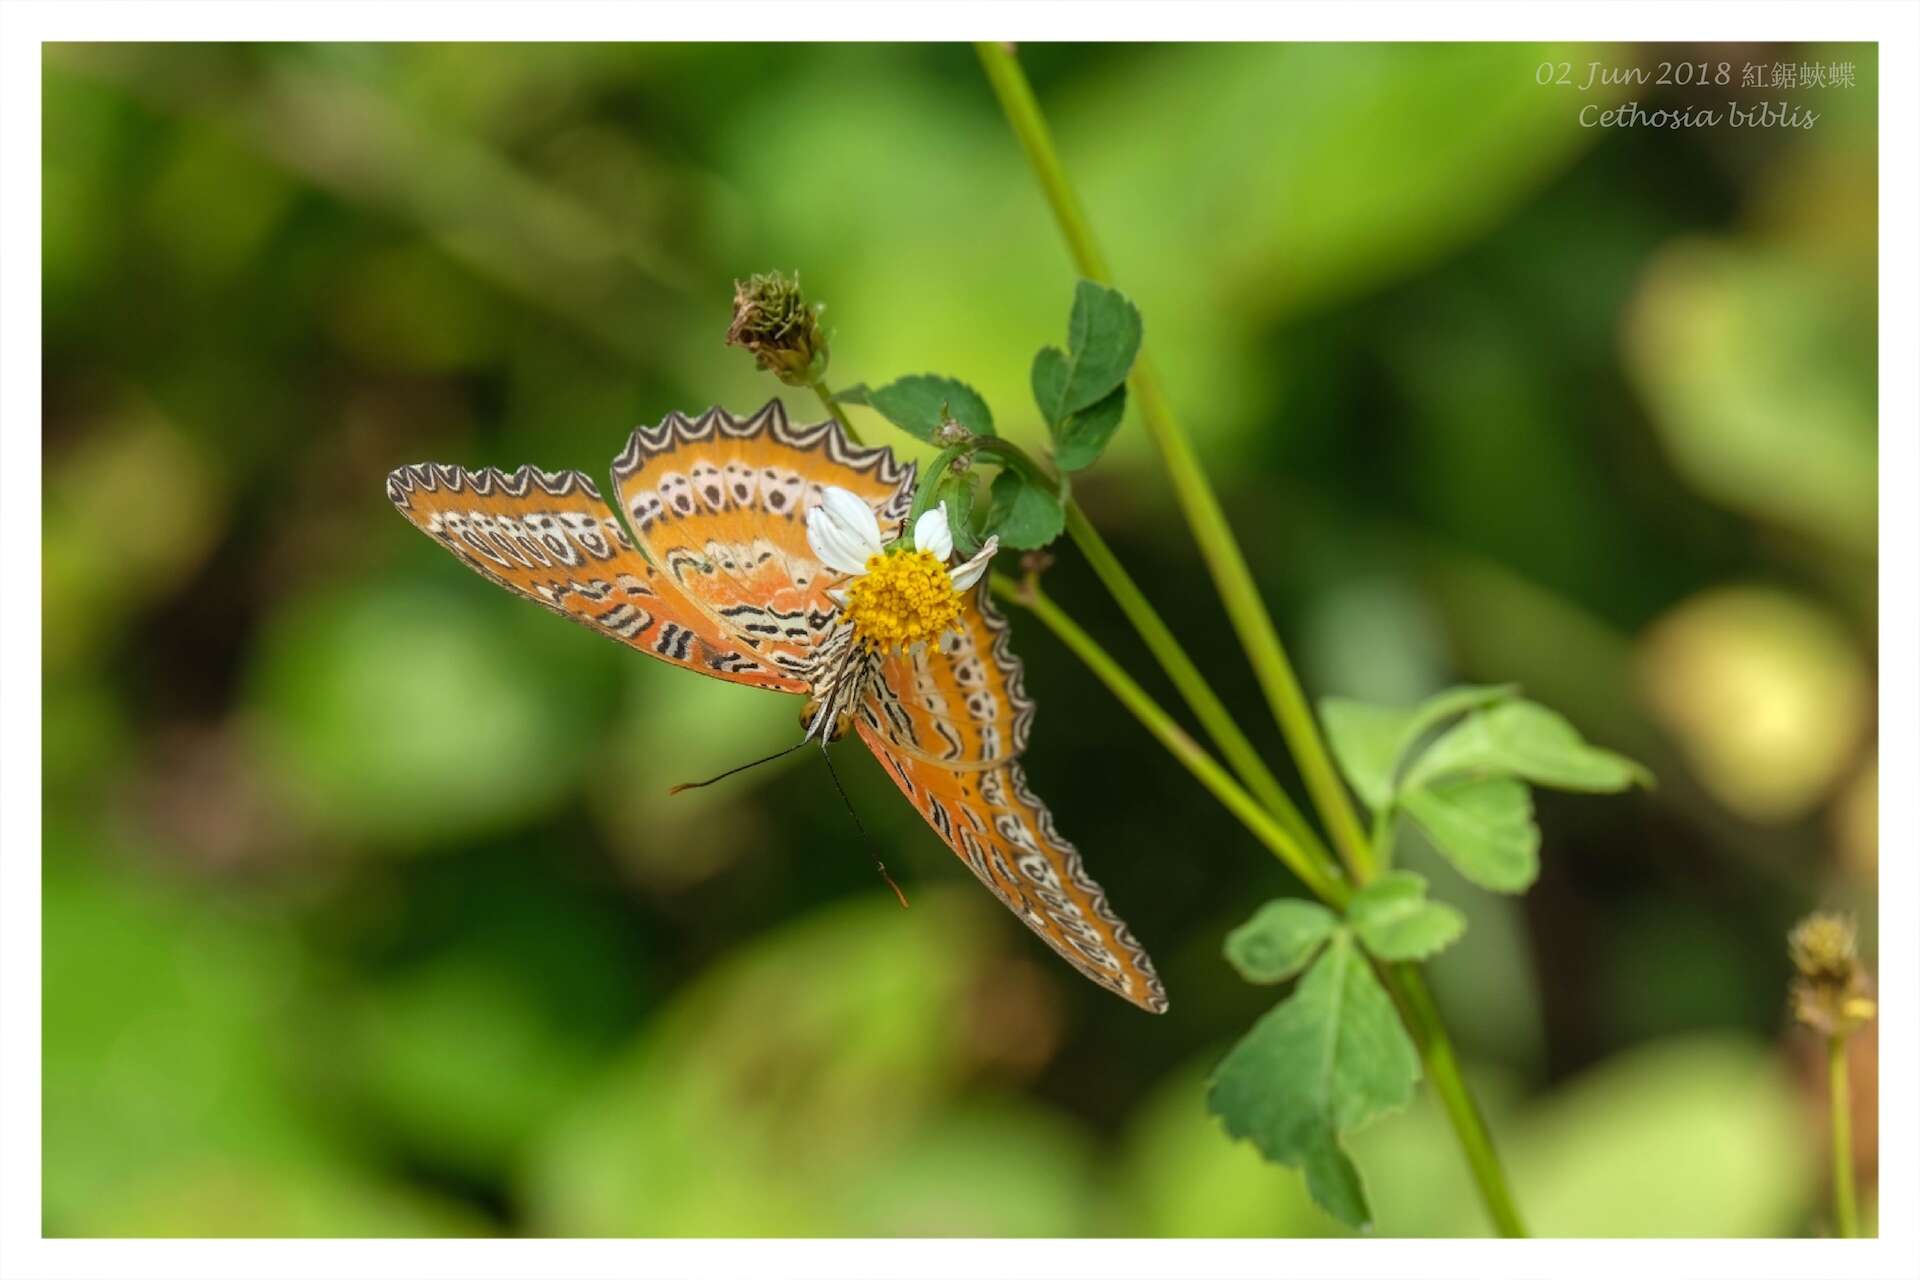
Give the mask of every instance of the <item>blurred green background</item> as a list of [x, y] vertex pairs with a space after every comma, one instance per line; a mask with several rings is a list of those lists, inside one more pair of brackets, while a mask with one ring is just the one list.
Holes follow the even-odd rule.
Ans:
[[[1166, 977], [1173, 1011], [1154, 1020], [1078, 979], [972, 882], [861, 751], [841, 753], [852, 799], [914, 901], [903, 913], [874, 874], [818, 761], [803, 753], [702, 793], [664, 791], [789, 742], [794, 704], [650, 663], [484, 584], [389, 511], [384, 473], [418, 459], [604, 470], [634, 424], [716, 402], [744, 412], [782, 389], [722, 344], [733, 278], [780, 266], [829, 304], [837, 385], [931, 369], [973, 381], [1011, 435], [1039, 439], [1025, 383], [1033, 349], [1061, 339], [1073, 278], [1061, 242], [965, 46], [91, 46], [48, 47], [44, 64], [45, 1229], [52, 1234], [1334, 1234], [1290, 1173], [1223, 1139], [1202, 1107], [1203, 1076], [1274, 995], [1242, 984], [1219, 956], [1223, 933], [1292, 883], [1030, 618], [1014, 623], [1040, 709], [1028, 771]], [[1024, 50], [1068, 161], [1312, 692], [1407, 702], [1454, 680], [1514, 680], [1662, 778], [1651, 795], [1541, 798], [1545, 875], [1520, 903], [1475, 892], [1418, 848], [1406, 855], [1473, 923], [1432, 974], [1537, 1232], [1584, 1235], [1825, 1233], [1823, 1138], [1810, 1046], [1786, 1024], [1784, 930], [1815, 904], [1858, 910], [1870, 951], [1876, 899], [1876, 91], [1873, 47], [1129, 46]], [[1276, 760], [1282, 750], [1136, 423], [1075, 491]], [[1784, 100], [1821, 113], [1814, 129], [1580, 129], [1579, 106], [1623, 100], [1535, 82], [1542, 61], [1614, 62], [1848, 63], [1852, 88], [1640, 90], [1648, 107]], [[1478, 1233], [1485, 1226], [1449, 1131], [1424, 1101], [1357, 1139], [1383, 1233]], [[1159, 693], [1158, 674], [1070, 547], [1048, 587]], [[1858, 1054], [1860, 1174], [1873, 1186], [1873, 1052]]]

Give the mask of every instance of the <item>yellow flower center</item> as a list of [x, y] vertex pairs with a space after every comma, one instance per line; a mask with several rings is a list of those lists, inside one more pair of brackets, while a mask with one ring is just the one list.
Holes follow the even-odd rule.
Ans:
[[865, 572], [851, 583], [844, 611], [854, 627], [857, 640], [869, 651], [890, 651], [935, 638], [959, 623], [960, 601], [945, 564], [929, 552], [917, 550], [873, 555], [866, 563]]

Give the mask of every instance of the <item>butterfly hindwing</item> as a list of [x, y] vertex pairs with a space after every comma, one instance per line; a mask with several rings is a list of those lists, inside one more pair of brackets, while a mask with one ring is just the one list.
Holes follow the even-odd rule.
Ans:
[[656, 426], [637, 428], [613, 466], [613, 487], [643, 551], [680, 590], [724, 628], [756, 643], [763, 657], [789, 671], [800, 672], [833, 621], [835, 607], [824, 593], [843, 578], [821, 564], [807, 541], [805, 513], [819, 503], [822, 486], [847, 488], [869, 504], [888, 535], [898, 528], [911, 505], [914, 467], [897, 462], [888, 448], [855, 446], [835, 421], [793, 427], [776, 399], [748, 418], [737, 418], [716, 407], [693, 419], [674, 412]]
[[1150, 1012], [1163, 1012], [1167, 1006], [1164, 989], [1145, 951], [1108, 904], [1103, 889], [1087, 875], [1078, 851], [1059, 834], [1048, 809], [1029, 789], [1019, 764], [1011, 759], [982, 769], [951, 769], [900, 751], [862, 720], [857, 729], [878, 760], [931, 827], [993, 894], [1084, 976]]
[[963, 607], [959, 626], [935, 643], [885, 655], [880, 661], [880, 677], [859, 715], [904, 753], [952, 768], [979, 768], [1020, 755], [1026, 746], [1035, 704], [1025, 694], [1020, 660], [1011, 652], [1009, 626], [981, 582]]
[[1008, 623], [993, 605], [984, 581], [965, 599], [959, 629], [916, 652], [882, 658], [877, 686], [855, 718], [855, 727], [879, 761], [935, 832], [1006, 906], [1085, 976], [1151, 1012], [1166, 1009], [1164, 990], [1145, 951], [1109, 906], [1103, 890], [1086, 872], [1077, 849], [1060, 835], [1047, 808], [1029, 788], [1016, 758], [1024, 749], [1035, 709], [1022, 684], [1021, 665], [1010, 649]]
[[577, 471], [545, 472], [526, 466], [507, 474], [491, 468], [476, 471], [433, 463], [398, 468], [388, 476], [387, 495], [406, 518], [483, 576], [557, 613], [658, 658], [723, 679], [785, 692], [805, 692], [805, 685], [764, 660], [753, 648], [720, 627], [641, 556], [588, 477]]

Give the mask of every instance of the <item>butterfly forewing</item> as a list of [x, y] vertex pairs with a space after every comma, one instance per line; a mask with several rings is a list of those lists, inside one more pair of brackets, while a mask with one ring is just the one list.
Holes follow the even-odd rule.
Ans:
[[767, 660], [791, 671], [805, 671], [809, 655], [833, 622], [835, 607], [825, 592], [843, 579], [820, 563], [807, 541], [805, 513], [819, 503], [822, 486], [838, 486], [854, 492], [872, 507], [887, 537], [899, 526], [912, 501], [913, 467], [896, 462], [888, 449], [854, 446], [832, 420], [800, 428], [790, 425], [778, 400], [749, 418], [736, 418], [717, 407], [694, 419], [675, 413], [656, 426], [637, 429], [613, 467], [613, 486], [643, 551], [683, 592], [724, 627], [756, 643]]
[[388, 476], [387, 494], [404, 516], [481, 575], [566, 617], [655, 657], [726, 680], [787, 692], [805, 692], [805, 684], [764, 661], [751, 646], [722, 629], [639, 554], [589, 478], [578, 471], [544, 472], [526, 466], [507, 474], [491, 468], [475, 471], [432, 463], [398, 468]]

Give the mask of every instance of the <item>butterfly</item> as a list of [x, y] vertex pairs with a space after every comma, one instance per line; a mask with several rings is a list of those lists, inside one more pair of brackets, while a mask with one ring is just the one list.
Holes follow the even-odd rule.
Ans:
[[612, 467], [612, 490], [633, 535], [584, 473], [523, 468], [507, 473], [428, 463], [399, 467], [387, 477], [387, 495], [408, 520], [481, 575], [521, 596], [651, 656], [719, 679], [808, 698], [800, 720], [809, 739], [855, 732], [934, 831], [1000, 901], [1087, 978], [1148, 1011], [1165, 1011], [1167, 999], [1152, 964], [1027, 783], [1019, 763], [1035, 715], [1008, 632], [982, 577], [993, 548], [950, 570], [951, 535], [941, 506], [905, 529], [914, 498], [915, 467], [896, 460], [888, 448], [856, 446], [835, 421], [793, 426], [777, 399], [744, 419], [716, 407], [693, 419], [678, 413], [634, 431]]

